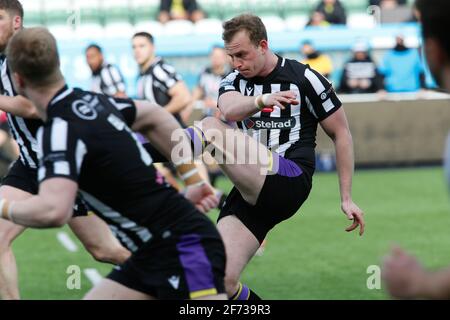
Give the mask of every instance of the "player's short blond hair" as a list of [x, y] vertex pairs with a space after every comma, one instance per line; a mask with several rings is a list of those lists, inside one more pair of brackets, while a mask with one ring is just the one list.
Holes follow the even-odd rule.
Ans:
[[62, 77], [60, 70], [60, 63], [56, 41], [52, 34], [45, 28], [39, 27], [20, 30], [12, 38], [6, 51], [7, 59], [12, 72], [17, 73], [25, 79], [30, 85], [38, 87], [44, 87], [59, 81]]

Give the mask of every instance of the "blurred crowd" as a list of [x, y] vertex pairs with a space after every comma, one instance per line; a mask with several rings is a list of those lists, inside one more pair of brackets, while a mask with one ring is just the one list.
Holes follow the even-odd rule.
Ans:
[[[161, 23], [165, 23], [171, 20], [175, 20], [184, 19], [196, 22], [207, 17], [207, 13], [204, 12], [196, 0], [161, 0], [158, 19]], [[347, 11], [344, 4], [339, 0], [320, 0], [311, 12], [307, 26], [325, 27], [332, 25], [345, 25], [347, 22]], [[367, 6], [378, 6], [380, 11], [381, 23], [405, 22], [410, 21], [415, 21], [413, 10], [406, 0], [369, 0]]]

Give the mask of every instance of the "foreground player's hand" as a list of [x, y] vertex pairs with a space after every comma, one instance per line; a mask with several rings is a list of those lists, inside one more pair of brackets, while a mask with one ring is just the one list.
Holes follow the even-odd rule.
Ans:
[[272, 109], [272, 112], [274, 107], [278, 107], [283, 110], [284, 110], [286, 105], [297, 105], [300, 103], [298, 102], [296, 93], [293, 91], [280, 91], [282, 92], [273, 93], [267, 96], [267, 97], [264, 102], [266, 106], [265, 110]]
[[346, 232], [350, 232], [354, 230], [359, 226], [360, 226], [360, 230], [359, 234], [361, 237], [364, 233], [365, 226], [364, 217], [363, 211], [352, 201], [346, 201], [342, 203], [342, 211], [345, 213], [349, 220], [353, 220], [353, 224], [350, 227], [346, 228]]
[[191, 186], [186, 187], [185, 194], [184, 192], [185, 197], [195, 205], [197, 209], [203, 213], [206, 213], [213, 209], [218, 207], [219, 203], [219, 200], [215, 193], [215, 191], [213, 187], [207, 183], [202, 183], [204, 184]]
[[409, 255], [403, 250], [397, 247], [392, 250], [392, 251], [384, 260], [382, 271], [382, 277], [386, 285], [388, 291], [391, 296], [396, 298], [405, 299], [421, 298], [421, 292], [423, 287], [427, 281], [427, 273], [418, 262], [417, 259]]

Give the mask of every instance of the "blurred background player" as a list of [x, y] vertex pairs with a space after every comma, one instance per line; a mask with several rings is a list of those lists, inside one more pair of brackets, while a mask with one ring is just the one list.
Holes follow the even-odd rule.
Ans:
[[104, 94], [110, 96], [122, 98], [126, 97], [126, 87], [124, 79], [118, 67], [106, 62], [101, 47], [95, 44], [91, 44], [86, 49], [86, 60], [92, 72], [92, 84], [91, 91]]
[[[395, 247], [392, 251], [389, 256], [385, 258], [382, 273], [388, 291], [394, 298], [405, 299], [450, 299], [450, 267], [436, 271], [426, 271], [417, 259], [399, 247]], [[450, 39], [447, 32], [450, 28], [450, 2], [446, 0], [418, 0], [416, 4], [420, 14], [420, 18], [422, 25], [423, 34], [426, 57], [432, 73], [439, 86], [450, 93]], [[450, 163], [448, 159], [450, 154], [447, 152], [447, 167]], [[448, 166], [445, 171], [449, 172]], [[450, 180], [446, 182], [450, 184]], [[447, 150], [450, 150], [447, 145]]]
[[[225, 121], [223, 116], [217, 106], [218, 94], [221, 82], [225, 76], [229, 74], [231, 70], [230, 61], [223, 47], [218, 46], [214, 46], [211, 51], [209, 58], [210, 58], [210, 65], [200, 74], [197, 86], [193, 89], [192, 98], [192, 103], [183, 111], [182, 115], [185, 122], [189, 122], [194, 110], [202, 111], [202, 115], [190, 120], [200, 120], [207, 116], [212, 116]], [[211, 159], [206, 160], [210, 180], [212, 185], [216, 187], [217, 178], [223, 176], [222, 172], [215, 162]]]
[[[140, 32], [133, 36], [132, 43], [135, 60], [139, 66], [140, 74], [138, 78], [138, 87], [137, 98], [155, 103], [165, 108], [169, 112], [174, 115], [180, 124], [184, 125], [182, 121], [180, 113], [187, 107], [191, 100], [190, 92], [181, 77], [176, 71], [174, 67], [164, 62], [162, 58], [156, 56], [155, 51], [154, 39], [152, 35], [146, 32]], [[165, 166], [160, 164], [156, 164], [157, 169], [161, 172], [168, 182], [178, 190], [182, 190], [174, 175], [174, 170]]]
[[214, 46], [209, 54], [210, 65], [202, 71], [199, 77], [197, 85], [193, 90], [192, 97], [192, 101], [184, 118], [188, 121], [193, 108], [202, 110], [204, 116], [213, 116], [218, 118], [222, 118], [220, 111], [217, 107], [218, 92], [222, 79], [231, 72], [230, 61], [223, 47], [218, 46]]

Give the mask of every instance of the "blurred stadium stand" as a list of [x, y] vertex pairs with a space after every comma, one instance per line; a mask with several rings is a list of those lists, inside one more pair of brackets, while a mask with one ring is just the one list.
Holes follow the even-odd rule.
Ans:
[[[309, 16], [319, 0], [197, 0], [208, 17], [194, 24], [187, 21], [173, 21], [164, 25], [155, 20], [159, 10], [159, 0], [22, 0], [26, 11], [25, 26], [46, 25], [58, 40], [63, 71], [70, 85], [88, 88], [90, 73], [85, 61], [84, 50], [93, 41], [103, 47], [107, 61], [119, 66], [127, 82], [127, 93], [133, 96], [138, 71], [131, 48], [131, 37], [135, 32], [146, 31], [154, 34], [158, 53], [173, 64], [191, 88], [196, 84], [199, 74], [209, 61], [208, 56], [210, 49], [215, 45], [222, 44], [221, 34], [223, 21], [244, 12], [250, 12], [261, 16], [268, 29], [271, 46], [276, 52], [293, 59], [301, 59], [300, 44], [305, 40], [311, 40], [317, 49], [328, 54], [332, 59], [335, 69], [331, 81], [338, 83], [344, 63], [351, 55], [351, 48], [356, 41], [363, 40], [370, 44], [373, 58], [379, 63], [385, 51], [393, 47], [396, 35], [401, 34], [405, 36], [407, 46], [419, 48], [420, 27], [415, 23], [380, 24], [372, 8], [367, 8], [368, 0], [341, 0], [347, 11], [347, 25], [324, 28], [305, 28]], [[450, 115], [447, 98], [438, 92], [419, 96], [412, 94], [389, 95], [386, 100], [380, 101], [378, 95], [343, 95], [355, 142], [356, 160], [357, 165], [424, 163], [440, 161]], [[318, 154], [332, 154], [332, 147], [322, 131], [318, 134]], [[423, 124], [412, 129], [410, 125], [419, 116]], [[431, 135], [433, 143], [426, 143], [422, 137]], [[395, 122], [399, 119], [413, 118], [406, 121]], [[422, 108], [425, 100], [428, 108]], [[440, 117], [430, 117], [437, 113]]]
[[84, 49], [89, 43], [96, 42], [104, 48], [108, 61], [118, 64], [127, 80], [128, 92], [133, 95], [137, 69], [132, 55], [130, 39], [135, 32], [148, 31], [155, 36], [158, 53], [172, 63], [183, 76], [189, 86], [193, 87], [201, 70], [208, 62], [207, 56], [211, 47], [221, 43], [221, 27], [222, 21], [244, 12], [251, 12], [261, 16], [267, 27], [272, 48], [277, 52], [292, 58], [301, 58], [299, 51], [300, 43], [305, 40], [312, 40], [318, 49], [328, 53], [331, 57], [336, 70], [332, 76], [332, 81], [337, 82], [341, 73], [341, 67], [350, 54], [351, 45], [359, 39], [367, 40], [372, 46], [374, 58], [378, 60], [386, 49], [391, 47], [395, 37], [399, 32], [405, 35], [410, 46], [415, 47], [419, 45], [419, 30], [417, 25], [413, 23], [379, 25], [367, 6], [368, 0], [341, 0], [347, 9], [348, 19], [347, 26], [336, 26], [325, 29], [317, 28], [305, 28], [309, 15], [319, 0], [197, 0], [209, 18], [194, 24], [188, 21], [173, 21], [163, 25], [155, 20], [159, 9], [159, 0], [23, 0], [26, 26], [46, 25], [58, 40], [63, 62], [63, 69], [70, 84], [86, 88], [89, 75], [89, 71], [84, 61]]

